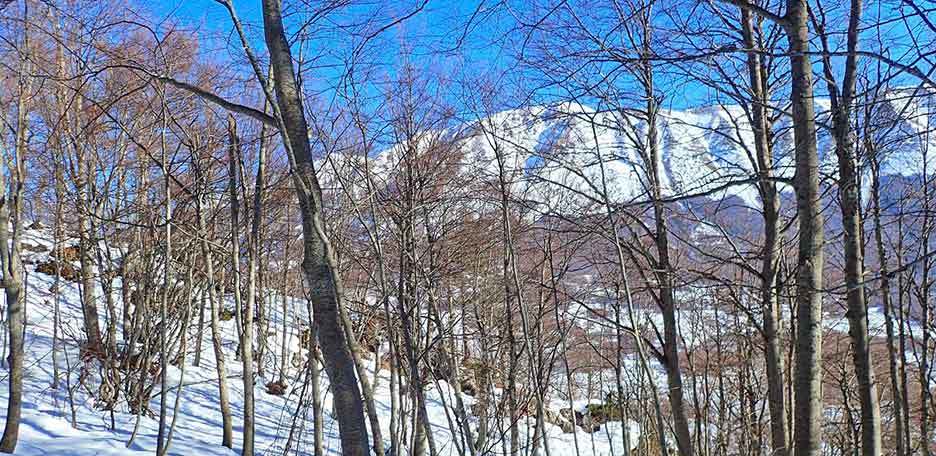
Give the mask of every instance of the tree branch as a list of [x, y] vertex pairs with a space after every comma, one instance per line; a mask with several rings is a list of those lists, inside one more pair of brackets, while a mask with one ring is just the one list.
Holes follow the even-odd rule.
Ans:
[[718, 2], [733, 5], [768, 19], [782, 26], [786, 27], [789, 23], [788, 19], [784, 16], [779, 15], [762, 7], [744, 0], [714, 0]]
[[170, 77], [151, 74], [153, 78], [177, 88], [187, 91], [198, 96], [204, 100], [217, 105], [229, 111], [245, 115], [274, 128], [279, 128], [278, 124], [273, 117], [261, 111], [251, 107], [232, 102], [220, 96], [186, 82], [177, 80]]

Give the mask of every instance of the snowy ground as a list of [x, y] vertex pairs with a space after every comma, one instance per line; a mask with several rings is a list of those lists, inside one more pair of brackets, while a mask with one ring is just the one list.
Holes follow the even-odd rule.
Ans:
[[[92, 397], [78, 387], [75, 392], [75, 428], [70, 423], [71, 412], [64, 384], [52, 390], [52, 334], [53, 306], [50, 291], [54, 278], [34, 271], [34, 265], [26, 264], [28, 275], [26, 349], [26, 368], [24, 384], [24, 409], [16, 455], [129, 455], [155, 454], [158, 419], [146, 416], [141, 419], [139, 433], [130, 448], [126, 446], [137, 417], [129, 413], [114, 412], [112, 426], [110, 412], [95, 409]], [[234, 321], [225, 322], [227, 358], [234, 425], [234, 450], [221, 447], [221, 418], [217, 401], [217, 386], [214, 361], [207, 325], [203, 335], [201, 367], [192, 367], [193, 353], [189, 352], [181, 390], [177, 388], [181, 372], [177, 367], [170, 367], [170, 413], [177, 394], [181, 394], [179, 412], [169, 453], [176, 455], [240, 455], [243, 388], [239, 377], [240, 363], [234, 361]], [[289, 379], [291, 390], [284, 396], [267, 395], [264, 385], [271, 379], [258, 379], [256, 388], [257, 454], [282, 454], [297, 401], [298, 391], [295, 379]], [[61, 315], [68, 357], [59, 361], [63, 372], [70, 366], [70, 382], [74, 386], [80, 371], [74, 336], [80, 333], [81, 312], [77, 285], [63, 281]], [[447, 410], [441, 403], [453, 404], [452, 390], [444, 384], [427, 390], [430, 418], [436, 442], [442, 455], [457, 455], [448, 427]], [[612, 423], [593, 434], [577, 433], [582, 455], [622, 455], [621, 423]], [[574, 455], [573, 434], [565, 434], [557, 427], [549, 425], [548, 432], [551, 455]], [[389, 434], [389, 380], [382, 371], [376, 394], [384, 436]], [[331, 416], [330, 397], [326, 397], [325, 446], [328, 454], [340, 454], [337, 424]], [[0, 372], [0, 416], [5, 421], [7, 396], [7, 371], [5, 367]], [[311, 454], [311, 431], [309, 426], [298, 440], [299, 454]], [[48, 244], [46, 237], [30, 231], [25, 242], [34, 244]], [[159, 397], [151, 400], [151, 410], [159, 410]], [[281, 325], [280, 315], [273, 315], [273, 324]], [[521, 436], [525, 435], [528, 426], [521, 424]], [[466, 405], [474, 399], [465, 395]], [[194, 341], [190, 341], [189, 350], [194, 350]], [[191, 334], [195, 337], [197, 328], [193, 326]], [[279, 341], [272, 341], [274, 347], [279, 347]], [[293, 335], [291, 345], [298, 343]]]

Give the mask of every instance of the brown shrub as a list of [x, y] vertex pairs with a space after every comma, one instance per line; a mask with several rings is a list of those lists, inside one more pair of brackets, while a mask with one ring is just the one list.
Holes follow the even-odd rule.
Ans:
[[79, 259], [80, 255], [79, 256], [80, 251], [78, 246], [66, 246], [61, 249], [61, 256], [59, 259], [59, 252], [53, 251], [50, 255], [51, 257], [62, 260], [68, 262], [76, 261]]
[[222, 308], [219, 314], [219, 319], [222, 321], [228, 321], [232, 320], [235, 316], [235, 314], [233, 310], [226, 308]]

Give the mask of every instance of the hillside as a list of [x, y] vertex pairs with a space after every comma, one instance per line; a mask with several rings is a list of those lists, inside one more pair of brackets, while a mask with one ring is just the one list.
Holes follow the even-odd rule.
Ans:
[[[90, 393], [101, 384], [96, 361], [82, 361], [74, 336], [80, 332], [81, 310], [77, 283], [62, 280], [60, 310], [63, 344], [59, 357], [60, 381], [58, 388], [53, 388], [53, 358], [52, 351], [54, 306], [51, 290], [55, 283], [55, 277], [35, 271], [37, 265], [48, 261], [51, 236], [47, 229], [26, 231], [23, 242], [28, 273], [27, 292], [26, 367], [24, 391], [24, 407], [19, 445], [15, 454], [27, 456], [52, 455], [151, 455], [155, 453], [159, 406], [158, 387], [150, 403], [150, 414], [139, 419], [139, 431], [132, 444], [126, 447], [138, 418], [124, 409], [100, 410]], [[234, 418], [234, 450], [221, 447], [221, 422], [217, 399], [217, 383], [212, 347], [207, 331], [199, 335], [194, 324], [190, 327], [184, 365], [171, 365], [168, 371], [170, 390], [169, 411], [178, 399], [179, 405], [169, 455], [240, 455], [243, 387], [239, 377], [240, 363], [233, 361], [236, 344], [234, 320], [223, 321], [230, 393]], [[256, 388], [257, 454], [282, 454], [302, 390], [302, 369], [290, 361], [286, 378], [289, 388], [284, 396], [270, 395], [264, 385], [272, 378], [258, 378]], [[428, 411], [433, 432], [441, 455], [458, 455], [447, 422], [453, 391], [443, 380], [427, 387]], [[621, 453], [621, 422], [611, 422], [590, 434], [577, 430], [584, 454], [601, 456]], [[382, 427], [389, 425], [390, 397], [388, 371], [380, 371], [375, 393]], [[558, 426], [547, 425], [550, 449], [554, 455], [574, 454], [573, 437]], [[325, 394], [325, 454], [340, 454], [337, 425], [331, 413], [331, 401]], [[308, 355], [300, 348], [298, 335], [304, 307], [300, 301], [293, 301], [293, 308], [301, 314], [290, 320], [288, 345], [290, 354]], [[295, 438], [290, 454], [311, 455], [311, 431], [307, 429]], [[200, 366], [192, 365], [197, 337], [203, 337]], [[0, 403], [6, 403], [8, 393], [4, 374]], [[275, 313], [270, 324], [282, 325], [281, 314]], [[524, 436], [533, 423], [519, 423]], [[74, 409], [69, 402], [69, 387], [74, 393]], [[463, 399], [469, 407], [475, 400], [466, 394]], [[631, 428], [632, 439], [637, 439], [639, 430]], [[5, 407], [0, 407], [0, 419], [5, 419]], [[327, 391], [327, 378], [323, 376], [323, 391]], [[123, 309], [117, 293], [117, 309]], [[234, 307], [229, 298], [226, 307]], [[582, 408], [588, 402], [578, 401]]]

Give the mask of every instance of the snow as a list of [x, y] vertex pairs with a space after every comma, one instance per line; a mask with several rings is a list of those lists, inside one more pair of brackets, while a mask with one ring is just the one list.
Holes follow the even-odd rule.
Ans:
[[[429, 132], [422, 141], [460, 141], [470, 155], [463, 160], [463, 174], [482, 178], [454, 182], [452, 196], [477, 194], [478, 187], [499, 174], [493, 143], [504, 153], [507, 175], [516, 193], [531, 201], [539, 212], [580, 212], [592, 208], [605, 190], [612, 203], [646, 202], [644, 165], [635, 141], [647, 126], [614, 112], [598, 112], [579, 104], [500, 112], [482, 121], [497, 134], [487, 138], [473, 123], [462, 126], [462, 130]], [[53, 389], [52, 340], [53, 307], [51, 289], [53, 277], [33, 271], [34, 263], [48, 258], [51, 237], [47, 230], [26, 230], [23, 241], [27, 271], [27, 319], [23, 417], [17, 455], [115, 455], [154, 454], [158, 421], [150, 416], [140, 418], [139, 433], [130, 448], [125, 447], [137, 417], [124, 409], [111, 413], [96, 409], [93, 399], [84, 388], [75, 388], [75, 428], [70, 424], [71, 412], [64, 383]], [[681, 195], [712, 191], [725, 183], [751, 175], [751, 133], [738, 106], [719, 106], [661, 113], [658, 129], [662, 151], [658, 163], [665, 195]], [[233, 358], [235, 322], [224, 322], [228, 376], [234, 423], [234, 451], [221, 446], [221, 418], [218, 408], [214, 358], [207, 329], [203, 335], [200, 367], [190, 365], [195, 353], [189, 352], [181, 390], [178, 386], [182, 373], [177, 367], [169, 366], [170, 409], [178, 393], [182, 395], [170, 454], [239, 455], [243, 389], [239, 376], [241, 367]], [[936, 135], [919, 135], [933, 128], [933, 109], [928, 103], [911, 106], [908, 114], [896, 100], [893, 109], [903, 120], [895, 121], [906, 138], [893, 144], [882, 168], [884, 174], [909, 176], [921, 173], [926, 153], [936, 145]], [[284, 396], [267, 395], [264, 385], [275, 378], [259, 378], [256, 385], [257, 451], [262, 454], [282, 452], [298, 401], [298, 379], [294, 367], [287, 379], [290, 388]], [[72, 387], [82, 370], [75, 339], [81, 331], [78, 285], [62, 281], [62, 324], [67, 356], [59, 360], [61, 371], [69, 370]], [[430, 420], [441, 455], [457, 455], [444, 404], [453, 404], [454, 391], [443, 381], [427, 390]], [[577, 433], [582, 454], [606, 455], [621, 454], [622, 431], [630, 433], [632, 443], [640, 431], [632, 424], [610, 423], [594, 434]], [[692, 324], [715, 324], [726, 315], [702, 308], [694, 314], [681, 312], [679, 322], [688, 348], [704, 343], [706, 337], [697, 337]], [[379, 185], [388, 183], [399, 164], [399, 146], [375, 155], [372, 165]], [[389, 435], [390, 395], [388, 373], [381, 371], [375, 395], [384, 435]], [[781, 126], [775, 157], [779, 175], [790, 177], [790, 129]], [[755, 187], [737, 184], [715, 193], [711, 197], [735, 197], [744, 205], [756, 209], [760, 205]], [[547, 425], [548, 442], [553, 455], [574, 454], [573, 435]], [[339, 454], [338, 427], [331, 413], [330, 399], [325, 397], [325, 447], [330, 454]], [[835, 173], [828, 132], [818, 132], [824, 171]], [[573, 306], [566, 310], [588, 331], [601, 331], [601, 321], [589, 321], [586, 310]], [[872, 306], [868, 315], [872, 335], [883, 333], [883, 318], [879, 306]], [[827, 314], [823, 325], [828, 331], [848, 332], [846, 319]], [[272, 324], [279, 338], [282, 319], [278, 297], [272, 296]], [[331, 166], [317, 166], [326, 188], [337, 188]], [[298, 318], [289, 318], [291, 352], [298, 351]], [[312, 453], [308, 428], [298, 443], [301, 455]], [[638, 320], [661, 324], [659, 313], [638, 311]], [[5, 419], [8, 390], [0, 387], [0, 415]], [[521, 419], [521, 440], [526, 440], [533, 423]], [[364, 179], [356, 179], [350, 192], [364, 192]], [[301, 316], [306, 306], [294, 300], [289, 307]], [[189, 351], [194, 350], [197, 327], [191, 325]], [[555, 410], [567, 406], [567, 401], [550, 398]], [[628, 369], [638, 369], [632, 356], [624, 360]], [[151, 410], [159, 410], [158, 397], [151, 399]], [[0, 370], [0, 382], [7, 383], [6, 368]], [[589, 400], [578, 399], [574, 406], [584, 408]], [[270, 346], [277, 351], [281, 341], [271, 339]], [[485, 204], [466, 197], [463, 204]], [[94, 383], [97, 369], [92, 367], [89, 381]], [[466, 407], [473, 403], [473, 397], [464, 396]], [[699, 236], [706, 236], [705, 225], [700, 225]], [[119, 294], [115, 297], [118, 310], [122, 308]]]
[[[464, 155], [459, 162], [462, 175], [469, 178], [447, 188], [452, 196], [477, 194], [480, 187], [460, 184], [467, 181], [493, 181], [498, 175], [498, 153], [502, 157], [514, 198], [522, 197], [540, 213], [579, 213], [600, 209], [605, 194], [614, 205], [647, 202], [646, 140], [646, 121], [620, 111], [601, 111], [576, 103], [562, 103], [555, 106], [538, 106], [503, 111], [462, 124], [425, 132], [415, 140], [417, 149], [428, 150], [443, 144], [454, 145]], [[735, 105], [716, 105], [683, 110], [661, 110], [656, 125], [660, 150], [657, 159], [663, 197], [703, 195], [713, 199], [736, 198], [740, 205], [756, 210], [761, 207], [757, 188], [749, 180], [754, 173], [754, 146], [753, 131], [742, 107]], [[933, 130], [935, 93], [913, 98], [911, 104], [896, 89], [874, 119], [881, 131], [897, 131], [889, 136], [882, 151], [882, 174], [888, 176], [912, 176], [921, 174], [927, 151], [936, 150], [936, 135], [922, 133]], [[790, 119], [782, 116], [775, 125], [774, 174], [784, 178], [793, 178], [793, 141]], [[399, 144], [375, 154], [371, 166], [377, 183], [391, 186], [392, 175], [398, 170], [406, 147]], [[823, 175], [836, 175], [837, 164], [830, 132], [820, 127], [817, 138]], [[827, 125], [829, 100], [817, 99], [817, 116], [820, 126]], [[332, 179], [333, 167], [317, 166], [324, 182]], [[360, 157], [331, 157], [335, 160], [361, 161]], [[779, 185], [780, 192], [792, 192], [789, 186]], [[470, 206], [476, 199], [464, 198]], [[870, 185], [871, 179], [866, 177], [863, 185]]]
[[[53, 305], [51, 289], [55, 278], [32, 270], [34, 264], [27, 264], [27, 295], [26, 363], [24, 379], [24, 403], [17, 454], [27, 456], [50, 455], [151, 455], [155, 453], [158, 417], [141, 416], [138, 434], [130, 447], [126, 447], [137, 417], [124, 409], [113, 413], [95, 408], [94, 400], [83, 387], [74, 388], [82, 367], [74, 339], [82, 330], [78, 284], [62, 281], [60, 306], [66, 356], [60, 356], [61, 381], [57, 389], [52, 388], [53, 371], [52, 356]], [[224, 345], [227, 351], [228, 383], [234, 421], [234, 450], [221, 447], [221, 417], [218, 404], [214, 356], [206, 323], [199, 368], [192, 365], [198, 324], [191, 325], [182, 389], [178, 388], [181, 372], [176, 366], [169, 366], [169, 421], [177, 394], [181, 394], [176, 427], [169, 451], [172, 455], [240, 455], [243, 385], [239, 377], [242, 365], [233, 359], [235, 329], [233, 320], [224, 323]], [[290, 389], [284, 397], [267, 394], [264, 385], [276, 377], [269, 368], [267, 374], [274, 378], [258, 378], [256, 385], [256, 454], [281, 454], [286, 441], [301, 386], [292, 370], [287, 378]], [[454, 391], [443, 381], [427, 389], [428, 413], [440, 455], [458, 455], [450, 430], [443, 401], [451, 407]], [[598, 456], [622, 453], [622, 423], [609, 423], [593, 435], [577, 430], [581, 454]], [[382, 370], [375, 395], [384, 436], [389, 436], [390, 393], [388, 373]], [[547, 425], [548, 444], [553, 455], [575, 454], [573, 435], [563, 433], [559, 426]], [[337, 423], [332, 415], [330, 396], [325, 396], [324, 430], [326, 454], [340, 454]], [[29, 231], [24, 234], [24, 243], [52, 247], [48, 233]], [[75, 428], [70, 423], [71, 414], [64, 375], [69, 365], [71, 369], [68, 379], [75, 393]], [[298, 443], [299, 454], [311, 454], [311, 417]], [[6, 419], [7, 371], [4, 367], [0, 379], [0, 416]], [[273, 296], [271, 327], [281, 328], [279, 297]], [[521, 442], [532, 434], [532, 419], [520, 420]], [[27, 252], [24, 256], [32, 262], [47, 258], [49, 253]], [[639, 429], [632, 423], [626, 427], [632, 443], [639, 435]], [[304, 303], [292, 301], [291, 312], [304, 312]], [[89, 378], [95, 391], [97, 367], [91, 367]], [[292, 336], [289, 341], [292, 352], [298, 350], [298, 337]], [[159, 399], [157, 395], [150, 402], [151, 410], [159, 412]], [[467, 395], [462, 398], [468, 408], [475, 400]], [[280, 341], [271, 339], [270, 345], [277, 352]], [[121, 306], [119, 293], [116, 297], [118, 310]], [[298, 320], [293, 315], [289, 320], [291, 325]], [[294, 325], [289, 332], [297, 334], [298, 330]], [[583, 407], [588, 403], [580, 401], [576, 405]], [[326, 382], [321, 390], [328, 392]]]

